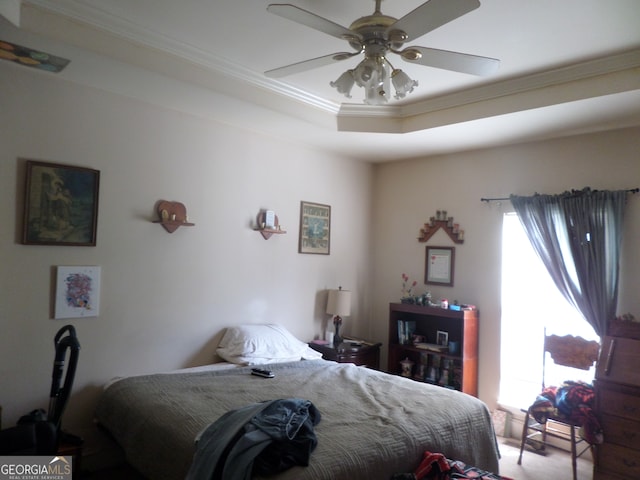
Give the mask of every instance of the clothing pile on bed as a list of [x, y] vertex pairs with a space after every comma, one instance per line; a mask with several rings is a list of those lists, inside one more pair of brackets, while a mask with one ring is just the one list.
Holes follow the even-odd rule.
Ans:
[[403, 473], [394, 475], [391, 480], [463, 480], [467, 479], [482, 480], [514, 480], [510, 478], [502, 476], [467, 465], [460, 461], [447, 459], [442, 453], [433, 453], [428, 451], [424, 453], [424, 457], [415, 473]]
[[603, 440], [602, 428], [593, 410], [593, 405], [595, 393], [592, 385], [582, 382], [566, 381], [559, 387], [552, 386], [546, 388], [539, 394], [531, 408], [531, 412], [537, 423], [545, 423], [550, 416], [555, 416], [575, 422], [581, 426], [580, 433], [582, 438], [591, 444], [601, 444]]
[[248, 480], [254, 475], [271, 475], [286, 470], [295, 465], [307, 466], [312, 452], [318, 443], [313, 427], [320, 422], [321, 414], [310, 401], [297, 398], [289, 398], [261, 402], [228, 412], [207, 427], [199, 436], [193, 463], [187, 476], [187, 480], [219, 479], [234, 480]]

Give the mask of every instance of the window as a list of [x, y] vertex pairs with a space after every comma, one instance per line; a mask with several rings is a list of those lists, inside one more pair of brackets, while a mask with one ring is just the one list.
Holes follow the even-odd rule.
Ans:
[[[530, 405], [541, 390], [542, 372], [542, 356], [545, 326], [548, 334], [564, 335], [569, 334], [580, 336], [588, 340], [600, 340], [593, 329], [577, 310], [567, 302], [558, 290], [543, 264], [531, 246], [516, 214], [511, 213], [504, 215], [502, 246], [502, 307], [501, 330], [501, 368], [499, 402], [503, 406], [521, 408]], [[557, 385], [568, 379], [580, 380], [590, 383], [595, 373], [593, 368], [581, 376], [566, 376], [562, 367], [556, 367], [551, 371], [547, 362], [547, 385]]]

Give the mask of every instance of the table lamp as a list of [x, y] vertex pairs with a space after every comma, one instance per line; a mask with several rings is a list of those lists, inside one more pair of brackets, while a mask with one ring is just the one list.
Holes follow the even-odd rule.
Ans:
[[333, 316], [333, 323], [335, 327], [335, 332], [333, 340], [334, 347], [342, 344], [342, 339], [339, 334], [340, 327], [342, 323], [342, 316], [349, 316], [351, 307], [351, 291], [343, 290], [340, 286], [338, 290], [329, 290], [326, 311], [326, 313]]

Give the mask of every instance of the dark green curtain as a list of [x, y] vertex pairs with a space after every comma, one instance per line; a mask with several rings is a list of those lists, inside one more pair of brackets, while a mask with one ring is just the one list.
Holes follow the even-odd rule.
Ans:
[[572, 191], [557, 195], [536, 195], [527, 197], [512, 195], [510, 199], [531, 243], [543, 262], [557, 286], [567, 300], [577, 308], [602, 338], [606, 333], [607, 323], [615, 317], [618, 296], [619, 266], [624, 213], [628, 191], [597, 191], [586, 188], [579, 191]]

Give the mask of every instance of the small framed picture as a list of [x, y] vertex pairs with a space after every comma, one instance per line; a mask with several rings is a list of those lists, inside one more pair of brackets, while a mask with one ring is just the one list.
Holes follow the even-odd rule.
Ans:
[[453, 286], [454, 278], [454, 271], [455, 247], [438, 247], [426, 246], [425, 274], [425, 284], [431, 284], [449, 286]]
[[300, 213], [299, 253], [318, 254], [330, 255], [330, 250], [331, 207], [327, 205], [303, 201], [301, 201]]
[[436, 344], [442, 346], [447, 346], [448, 344], [448, 332], [438, 330], [437, 333], [436, 340]]
[[94, 169], [28, 160], [26, 164], [26, 177], [22, 240], [25, 245], [96, 246], [99, 182], [100, 172]]
[[57, 273], [55, 305], [54, 319], [67, 318], [95, 317], [99, 316], [100, 302], [100, 287], [101, 267], [97, 266], [57, 266]]

